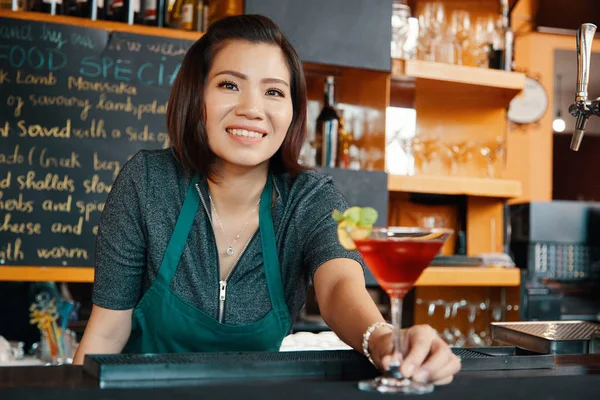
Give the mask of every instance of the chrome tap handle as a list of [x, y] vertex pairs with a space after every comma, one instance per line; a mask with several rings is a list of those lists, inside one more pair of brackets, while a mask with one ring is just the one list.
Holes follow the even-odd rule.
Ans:
[[588, 95], [587, 91], [588, 87], [592, 44], [597, 27], [589, 22], [581, 25], [577, 32], [576, 42], [577, 46], [577, 81], [575, 101], [569, 109], [570, 114], [576, 117], [576, 125], [574, 130], [570, 147], [573, 151], [578, 151], [583, 138], [588, 119], [592, 111], [589, 106], [587, 99]]
[[597, 26], [588, 22], [580, 26], [577, 33], [577, 85], [575, 102], [586, 101], [588, 96], [587, 92], [589, 79], [590, 63], [592, 44]]

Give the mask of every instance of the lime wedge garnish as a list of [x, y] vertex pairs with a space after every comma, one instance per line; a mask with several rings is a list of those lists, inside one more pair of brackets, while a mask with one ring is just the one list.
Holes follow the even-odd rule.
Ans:
[[357, 206], [348, 208], [343, 214], [337, 210], [333, 210], [332, 217], [338, 224], [337, 234], [340, 243], [346, 250], [355, 250], [356, 246], [353, 240], [360, 240], [368, 238], [370, 236], [372, 228], [377, 219], [378, 215], [377, 211], [370, 207], [355, 207]]

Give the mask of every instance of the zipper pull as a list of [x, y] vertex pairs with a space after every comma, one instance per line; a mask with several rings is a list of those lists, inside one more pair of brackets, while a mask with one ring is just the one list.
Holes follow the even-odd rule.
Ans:
[[224, 279], [219, 282], [220, 286], [219, 295], [218, 320], [219, 322], [223, 322], [224, 314], [224, 308], [226, 296], [226, 289], [227, 283]]
[[220, 294], [219, 298], [221, 302], [224, 302], [226, 297], [226, 290], [227, 282], [223, 280], [221, 281], [220, 282]]

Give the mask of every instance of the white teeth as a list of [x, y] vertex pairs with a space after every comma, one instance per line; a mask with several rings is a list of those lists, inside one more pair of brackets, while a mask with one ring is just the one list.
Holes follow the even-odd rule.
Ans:
[[237, 136], [241, 136], [253, 138], [262, 138], [264, 134], [258, 132], [250, 131], [243, 129], [227, 129], [228, 132], [232, 134]]

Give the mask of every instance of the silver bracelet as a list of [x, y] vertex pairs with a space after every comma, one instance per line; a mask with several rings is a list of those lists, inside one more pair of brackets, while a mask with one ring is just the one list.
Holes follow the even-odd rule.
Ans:
[[375, 330], [380, 327], [388, 327], [393, 330], [393, 326], [391, 324], [383, 322], [377, 322], [370, 325], [367, 329], [363, 335], [362, 346], [364, 355], [366, 356], [371, 363], [375, 366], [375, 364], [368, 349], [370, 337]]

